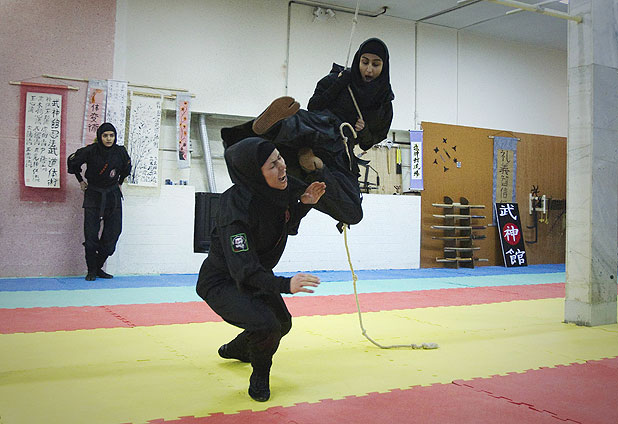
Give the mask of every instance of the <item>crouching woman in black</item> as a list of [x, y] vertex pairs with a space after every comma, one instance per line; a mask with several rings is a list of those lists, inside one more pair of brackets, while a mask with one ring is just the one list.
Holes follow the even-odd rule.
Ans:
[[[131, 160], [125, 148], [116, 144], [116, 128], [110, 123], [103, 123], [97, 130], [97, 137], [96, 142], [79, 149], [67, 158], [68, 172], [75, 175], [84, 193], [84, 199], [83, 203], [84, 213], [85, 256], [87, 267], [86, 280], [92, 281], [99, 277], [108, 279], [114, 277], [101, 269], [107, 258], [113, 254], [122, 229], [122, 194], [119, 187], [130, 173], [131, 167]], [[81, 174], [83, 164], [86, 164], [85, 182]], [[99, 239], [100, 224], [103, 223], [103, 230]]]
[[297, 234], [300, 221], [325, 192], [325, 183], [315, 182], [308, 186], [299, 199], [293, 199], [289, 190], [285, 162], [273, 144], [263, 139], [255, 137], [245, 139], [226, 149], [225, 158], [233, 186], [224, 192], [220, 198], [216, 224], [212, 234], [210, 251], [200, 270], [196, 290], [200, 297], [219, 315], [227, 322], [244, 330], [233, 340], [218, 349], [220, 357], [250, 362], [253, 370], [250, 377], [249, 396], [258, 401], [267, 401], [270, 396], [269, 377], [273, 355], [277, 351], [281, 338], [291, 330], [291, 316], [280, 293], [313, 292], [312, 287], [318, 287], [319, 278], [309, 274], [299, 273], [290, 278], [274, 275], [272, 270], [278, 262], [284, 251], [288, 235]]

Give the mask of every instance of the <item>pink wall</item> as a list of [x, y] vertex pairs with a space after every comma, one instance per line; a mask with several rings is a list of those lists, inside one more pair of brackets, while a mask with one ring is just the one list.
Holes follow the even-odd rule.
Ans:
[[[82, 194], [74, 177], [67, 178], [67, 201], [60, 203], [25, 202], [20, 200], [20, 189], [18, 151], [20, 88], [7, 83], [22, 80], [55, 84], [54, 80], [39, 77], [43, 74], [61, 75], [74, 77], [107, 79], [112, 77], [116, 10], [116, 0], [29, 0], [25, 1], [8, 0], [0, 2], [0, 59], [0, 145], [2, 149], [0, 158], [0, 277], [80, 275], [86, 272], [83, 248], [83, 214], [81, 206]], [[66, 81], [65, 84], [79, 87], [80, 91], [69, 91], [67, 99], [66, 153], [70, 154], [80, 147], [86, 90], [87, 83]]]

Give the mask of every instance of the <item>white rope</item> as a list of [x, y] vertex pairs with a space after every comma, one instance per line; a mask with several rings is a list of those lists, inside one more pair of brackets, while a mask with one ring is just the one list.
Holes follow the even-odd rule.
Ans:
[[354, 104], [355, 107], [359, 118], [364, 121], [364, 119], [359, 107], [352, 90], [350, 86], [348, 85], [347, 87]]
[[[343, 223], [343, 229], [344, 239], [348, 262], [352, 274], [354, 291], [360, 327], [363, 335], [366, 339], [376, 346], [382, 349], [401, 348], [424, 349], [437, 349], [439, 346], [435, 343], [408, 344], [398, 345], [391, 345], [385, 346], [378, 343], [371, 338], [367, 333], [363, 325], [361, 312], [356, 283], [358, 279], [354, 271], [350, 255], [347, 239], [347, 232], [348, 224]], [[340, 125], [339, 129], [350, 164], [350, 168], [352, 168], [352, 160], [348, 143], [348, 137], [345, 136], [343, 129], [346, 127], [351, 131], [354, 138], [357, 139], [357, 134], [353, 126], [349, 122], [344, 122]], [[348, 51], [344, 69], [348, 68], [349, 61], [353, 37], [358, 19], [358, 15], [360, 0], [357, 0], [356, 10], [353, 19], [353, 23], [349, 43]], [[364, 121], [362, 114], [349, 84], [348, 89], [360, 119]]]
[[[359, 10], [360, 0], [357, 0], [357, 2], [351, 31], [350, 36], [348, 50], [344, 69], [348, 68], [353, 38], [357, 22], [358, 22], [358, 14]], [[349, 92], [351, 96], [359, 118], [364, 121], [362, 114], [350, 86], [347, 86]], [[356, 139], [356, 134], [355, 137]]]
[[353, 22], [350, 36], [347, 56], [345, 64], [345, 68], [347, 68], [348, 67], [351, 50], [353, 37], [355, 30], [356, 25], [358, 21], [358, 14], [359, 10], [360, 0], [357, 0], [356, 8], [355, 13], [353, 18]]
[[359, 300], [357, 290], [356, 283], [358, 279], [354, 271], [350, 255], [347, 239], [347, 231], [348, 225], [344, 223], [343, 228], [344, 239], [347, 257], [350, 268], [352, 274], [354, 291], [360, 327], [363, 336], [374, 345], [382, 349], [402, 348], [423, 349], [436, 349], [439, 347], [437, 343], [406, 344], [394, 345], [382, 345], [372, 339], [368, 334], [363, 324]]

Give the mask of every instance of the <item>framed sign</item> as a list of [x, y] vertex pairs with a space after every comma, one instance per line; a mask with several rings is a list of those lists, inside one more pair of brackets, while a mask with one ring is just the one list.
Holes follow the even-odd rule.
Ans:
[[497, 221], [497, 225], [500, 235], [500, 239], [505, 267], [514, 267], [527, 266], [527, 260], [523, 235], [517, 203], [495, 203], [495, 214]]

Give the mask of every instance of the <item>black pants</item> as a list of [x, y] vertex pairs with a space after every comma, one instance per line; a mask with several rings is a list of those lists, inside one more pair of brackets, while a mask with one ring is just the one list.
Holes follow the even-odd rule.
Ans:
[[[100, 217], [100, 209], [93, 207], [84, 207], [84, 214], [85, 256], [88, 269], [88, 273], [94, 273], [103, 266], [108, 257], [114, 253], [118, 239], [122, 230], [122, 208], [121, 204], [114, 202], [110, 202], [113, 204], [103, 210], [103, 218]], [[99, 234], [102, 223], [103, 229], [99, 238]]]
[[294, 115], [282, 121], [278, 132], [272, 141], [278, 148], [287, 163], [293, 166], [298, 163], [297, 156], [298, 150], [303, 147], [309, 147], [313, 149], [315, 155], [322, 159], [325, 167], [320, 171], [314, 172], [301, 176], [305, 183], [304, 187], [314, 181], [322, 181], [326, 183], [326, 191], [315, 208], [339, 221], [350, 225], [359, 223], [363, 216], [361, 203], [362, 199], [358, 182], [359, 173], [350, 138], [350, 146], [346, 146], [338, 130], [339, 121], [333, 116], [314, 113], [301, 109]]
[[252, 294], [240, 291], [233, 281], [227, 281], [208, 289], [207, 293], [201, 292], [198, 281], [198, 293], [212, 309], [216, 313], [229, 323], [244, 330], [235, 339], [228, 343], [228, 351], [236, 357], [250, 359], [253, 368], [259, 371], [268, 372], [272, 364], [272, 357], [278, 348], [281, 338], [289, 332], [292, 325], [291, 316], [280, 294], [271, 293], [257, 294]]

